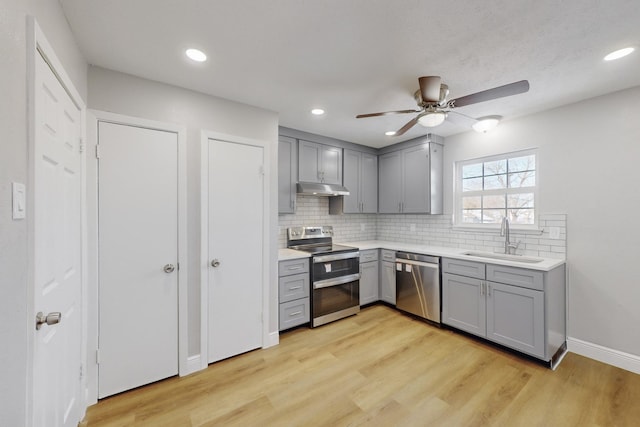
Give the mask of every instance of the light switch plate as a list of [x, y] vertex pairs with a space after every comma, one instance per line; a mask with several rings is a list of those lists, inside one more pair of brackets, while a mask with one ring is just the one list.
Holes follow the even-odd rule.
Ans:
[[360, 231], [363, 232], [365, 231], [365, 225], [366, 224], [362, 223], [360, 225]]
[[410, 232], [415, 232], [416, 230], [416, 224], [410, 224]]
[[12, 182], [12, 195], [13, 219], [24, 219], [26, 215], [26, 188], [24, 184], [20, 183]]
[[550, 238], [553, 239], [559, 239], [560, 237], [560, 228], [558, 227], [550, 227], [549, 230]]

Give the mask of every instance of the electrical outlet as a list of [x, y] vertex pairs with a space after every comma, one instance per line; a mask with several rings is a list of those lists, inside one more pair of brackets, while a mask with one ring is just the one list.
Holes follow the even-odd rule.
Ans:
[[560, 237], [560, 228], [558, 227], [550, 227], [549, 230], [550, 238], [553, 239], [559, 239]]
[[415, 232], [416, 230], [416, 224], [410, 224], [410, 232]]
[[365, 231], [365, 225], [366, 224], [362, 223], [360, 225], [360, 231], [363, 232]]

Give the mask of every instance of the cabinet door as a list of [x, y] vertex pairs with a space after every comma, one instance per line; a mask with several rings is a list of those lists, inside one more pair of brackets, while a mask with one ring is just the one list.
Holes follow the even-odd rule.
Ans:
[[320, 151], [321, 157], [319, 171], [320, 169], [320, 181], [329, 184], [342, 184], [342, 150], [341, 148], [326, 146], [322, 145]]
[[322, 145], [306, 141], [300, 140], [298, 146], [298, 156], [299, 160], [298, 165], [298, 181], [305, 182], [320, 182], [320, 176], [321, 146]]
[[361, 164], [361, 153], [354, 151], [344, 149], [344, 168], [343, 172], [344, 186], [349, 190], [350, 195], [344, 197], [343, 213], [360, 213], [360, 186]]
[[294, 213], [295, 209], [296, 195], [297, 169], [297, 144], [295, 139], [282, 136], [279, 138], [278, 151], [278, 201], [279, 213]]
[[378, 284], [378, 272], [379, 266], [377, 261], [361, 263], [360, 268], [361, 275], [360, 282], [360, 305], [363, 305], [378, 301], [379, 297]]
[[429, 150], [429, 143], [423, 145], [402, 150], [403, 176], [402, 213], [428, 213], [430, 209], [430, 173]]
[[360, 174], [360, 200], [362, 208], [361, 213], [378, 213], [378, 157], [372, 154], [362, 153], [361, 157]]
[[487, 282], [487, 338], [498, 343], [537, 357], [545, 358], [544, 327], [544, 292], [492, 282]]
[[486, 336], [486, 306], [484, 292], [483, 281], [478, 279], [444, 273], [442, 276], [442, 322], [446, 324], [479, 336]]
[[396, 285], [395, 266], [395, 262], [390, 262], [384, 261], [381, 263], [380, 280], [380, 298], [381, 300], [394, 305], [396, 304]]
[[401, 151], [384, 154], [379, 157], [379, 213], [400, 213], [402, 184], [402, 160]]

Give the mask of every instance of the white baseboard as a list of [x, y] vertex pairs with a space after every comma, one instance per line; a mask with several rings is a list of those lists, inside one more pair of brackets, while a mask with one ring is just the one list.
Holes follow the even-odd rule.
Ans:
[[185, 376], [203, 369], [206, 368], [206, 364], [203, 368], [201, 360], [201, 355], [199, 354], [197, 355], [191, 356], [187, 358], [186, 372], [180, 372], [180, 376]]
[[640, 375], [640, 356], [635, 355], [616, 350], [599, 345], [574, 338], [568, 337], [567, 342], [568, 351], [632, 372]]
[[268, 337], [263, 348], [268, 348], [279, 344], [279, 333], [277, 330], [276, 332], [272, 332], [268, 334]]

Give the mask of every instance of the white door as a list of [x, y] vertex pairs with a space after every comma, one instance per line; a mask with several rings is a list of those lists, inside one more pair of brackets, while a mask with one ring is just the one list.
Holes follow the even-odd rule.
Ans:
[[263, 319], [263, 272], [264, 196], [263, 177], [264, 148], [257, 146], [210, 139], [208, 143], [208, 286], [208, 308], [209, 318], [208, 331], [209, 363], [257, 348], [262, 347]]
[[99, 337], [98, 398], [104, 397], [178, 374], [178, 219], [178, 134], [171, 132], [100, 121], [98, 125], [99, 158], [98, 162], [99, 246]]
[[34, 314], [41, 312], [45, 315], [58, 312], [62, 315], [59, 324], [43, 325], [37, 331], [34, 326], [33, 426], [76, 426], [83, 411], [80, 392], [81, 366], [82, 270], [81, 209], [82, 161], [80, 152], [81, 114], [57, 78], [38, 52], [35, 65], [35, 93], [34, 198]]

